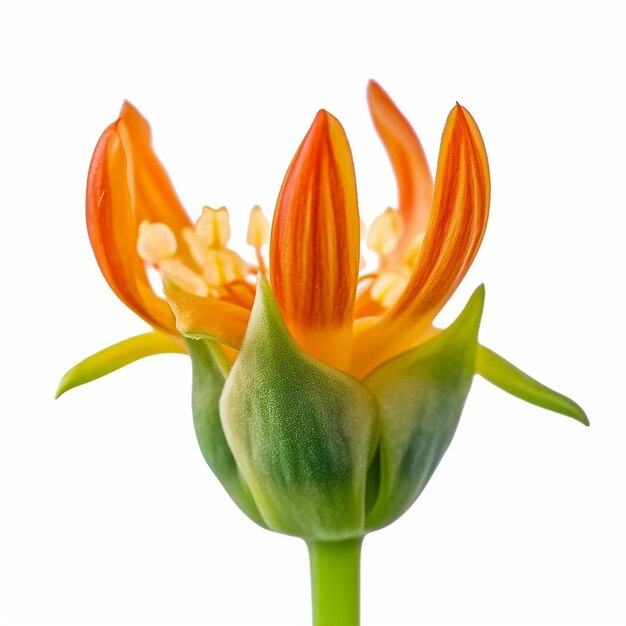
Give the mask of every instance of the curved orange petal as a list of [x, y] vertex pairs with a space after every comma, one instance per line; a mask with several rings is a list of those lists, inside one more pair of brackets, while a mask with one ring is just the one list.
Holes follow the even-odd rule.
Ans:
[[118, 130], [128, 161], [128, 186], [134, 213], [138, 222], [146, 219], [152, 222], [164, 222], [177, 234], [184, 228], [192, 224], [179, 199], [165, 169], [153, 150], [151, 129], [149, 123], [131, 103], [125, 101], [122, 107], [118, 124]]
[[192, 339], [209, 338], [236, 349], [240, 347], [246, 330], [250, 314], [249, 310], [231, 303], [211, 297], [200, 297], [187, 293], [173, 285], [165, 285], [166, 296], [176, 319], [176, 327], [180, 333]]
[[389, 96], [376, 81], [370, 80], [367, 89], [367, 99], [374, 126], [386, 150], [395, 175], [398, 191], [398, 209], [403, 219], [404, 232], [392, 254], [392, 260], [399, 260], [403, 252], [417, 235], [425, 231], [433, 197], [433, 184], [431, 175], [423, 148], [413, 128]]
[[[176, 334], [173, 316], [166, 302], [154, 293], [149, 283], [144, 265], [136, 250], [139, 223], [145, 219], [167, 223], [178, 234], [183, 227], [191, 224], [180, 203], [165, 171], [152, 149], [150, 128], [147, 122], [131, 104], [125, 102], [119, 119], [106, 129], [96, 145], [88, 173], [86, 200], [86, 215], [89, 238], [100, 269], [111, 288], [124, 303], [152, 326]], [[187, 247], [181, 246], [182, 253]]]
[[128, 307], [152, 326], [171, 333], [175, 332], [174, 319], [165, 301], [154, 294], [148, 281], [143, 262], [136, 253], [137, 226], [133, 215], [126, 177], [127, 159], [118, 133], [116, 121], [104, 131], [95, 149], [88, 175], [86, 206], [87, 227], [92, 248], [101, 271], [113, 291]]
[[422, 249], [408, 285], [400, 298], [379, 322], [356, 336], [352, 368], [357, 375], [364, 375], [376, 365], [407, 349], [418, 342], [465, 275], [477, 253], [485, 231], [489, 209], [490, 183], [486, 152], [479, 130], [469, 112], [457, 104], [448, 117], [442, 138], [436, 178], [433, 206]]
[[305, 351], [332, 366], [342, 369], [348, 365], [352, 330], [353, 311], [360, 257], [359, 247], [360, 233], [355, 176], [350, 148], [341, 123], [325, 111], [320, 111], [290, 164], [278, 198], [272, 226], [270, 249], [270, 275], [272, 288], [291, 333]]

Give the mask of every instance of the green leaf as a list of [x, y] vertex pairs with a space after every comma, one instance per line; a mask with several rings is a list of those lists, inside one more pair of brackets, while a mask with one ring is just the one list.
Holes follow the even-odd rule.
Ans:
[[56, 393], [55, 398], [59, 397], [68, 390], [106, 375], [144, 357], [164, 353], [177, 353], [186, 354], [186, 350], [182, 344], [170, 335], [157, 331], [147, 333], [132, 337], [117, 343], [94, 354], [74, 366], [63, 376]]
[[236, 462], [225, 438], [220, 419], [219, 401], [229, 369], [229, 365], [219, 347], [209, 340], [190, 340], [186, 341], [191, 356], [193, 371], [193, 382], [192, 405], [195, 432], [202, 453], [206, 462], [234, 501], [253, 521], [265, 527], [264, 523], [247, 487], [240, 475]]
[[479, 344], [476, 355], [476, 372], [491, 383], [510, 394], [528, 402], [547, 409], [573, 418], [585, 425], [589, 426], [589, 421], [583, 409], [571, 399], [551, 389], [532, 378], [491, 350]]
[[244, 477], [264, 518], [271, 529], [311, 540], [337, 540], [361, 535], [363, 531], [366, 474], [375, 447], [377, 432], [377, 411], [375, 401], [368, 389], [355, 379], [312, 358], [299, 347], [288, 331], [267, 281], [260, 276], [248, 329], [239, 355], [226, 382], [219, 407], [226, 438]]
[[396, 519], [408, 509], [423, 490], [453, 438], [473, 378], [476, 346], [484, 299], [484, 289], [481, 285], [474, 293], [463, 311], [453, 324], [425, 343], [382, 364], [363, 381], [373, 392], [379, 403], [381, 421], [379, 490], [377, 499], [367, 517], [366, 526], [368, 531], [383, 527]]

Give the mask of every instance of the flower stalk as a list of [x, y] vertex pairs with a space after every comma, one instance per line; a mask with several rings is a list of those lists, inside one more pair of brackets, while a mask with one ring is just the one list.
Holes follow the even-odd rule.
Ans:
[[358, 626], [360, 622], [360, 559], [363, 538], [359, 537], [341, 541], [327, 542], [308, 542], [311, 577], [313, 626]]

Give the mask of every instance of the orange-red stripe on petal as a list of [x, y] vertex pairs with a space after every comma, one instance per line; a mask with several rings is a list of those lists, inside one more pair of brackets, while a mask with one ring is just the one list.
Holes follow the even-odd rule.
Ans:
[[154, 327], [176, 334], [173, 316], [165, 301], [154, 294], [149, 284], [144, 265], [136, 250], [139, 223], [144, 219], [167, 224], [177, 235], [180, 257], [190, 262], [188, 251], [180, 236], [181, 228], [192, 225], [177, 196], [166, 172], [152, 148], [150, 126], [136, 108], [125, 101], [118, 120], [106, 129], [96, 146], [88, 174], [86, 206], [88, 232], [94, 252], [102, 273], [113, 290], [127, 306]]
[[398, 191], [398, 209], [403, 219], [404, 231], [392, 256], [392, 260], [400, 260], [403, 253], [417, 235], [425, 231], [428, 221], [433, 195], [433, 182], [424, 151], [415, 131], [387, 93], [377, 82], [370, 80], [367, 89], [367, 99], [374, 126], [386, 150], [395, 175]]
[[359, 247], [360, 233], [355, 176], [350, 148], [344, 130], [336, 118], [322, 109], [318, 114], [290, 164], [278, 198], [272, 226], [270, 249], [270, 275], [271, 285], [288, 327], [302, 348], [314, 357], [340, 369], [346, 368], [349, 360], [354, 304], [360, 256]]
[[457, 104], [448, 117], [442, 138], [434, 191], [433, 206], [420, 255], [414, 268], [409, 283], [400, 298], [377, 324], [356, 335], [352, 371], [361, 377], [378, 364], [416, 344], [462, 280], [474, 259], [484, 235], [488, 214], [490, 194], [489, 170], [485, 148], [478, 127], [467, 110]]

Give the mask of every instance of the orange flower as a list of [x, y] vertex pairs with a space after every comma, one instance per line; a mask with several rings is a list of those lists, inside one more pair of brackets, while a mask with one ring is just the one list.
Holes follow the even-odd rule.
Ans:
[[[444, 127], [434, 187], [422, 146], [408, 121], [377, 82], [370, 81], [366, 95], [374, 125], [388, 154], [397, 182], [398, 208], [387, 208], [371, 225], [365, 241], [378, 256], [377, 268], [365, 269], [359, 246], [365, 230], [359, 217], [355, 175], [350, 147], [341, 123], [327, 111], [319, 112], [290, 164], [279, 194], [271, 229], [259, 206], [251, 210], [247, 241], [254, 250], [254, 262], [248, 262], [228, 247], [230, 228], [228, 210], [205, 207], [195, 224], [188, 218], [163, 167], [152, 148], [150, 126], [131, 104], [124, 103], [119, 118], [104, 131], [94, 151], [87, 184], [87, 221], [90, 240], [103, 276], [121, 300], [154, 328], [154, 332], [122, 342], [87, 359], [65, 374], [59, 393], [149, 354], [187, 351], [182, 337], [213, 339], [233, 361], [244, 337], [255, 296], [257, 272], [266, 276], [293, 339], [312, 357], [362, 379], [384, 362], [426, 341], [438, 332], [431, 323], [458, 286], [475, 258], [486, 228], [491, 193], [486, 151], [478, 128], [468, 111], [458, 104], [451, 111]], [[528, 378], [492, 352], [478, 346], [476, 371], [516, 396], [585, 419], [567, 400]], [[166, 300], [154, 292], [148, 279], [147, 266], [157, 268], [163, 280]], [[262, 250], [269, 241], [269, 268]]]
[[[341, 123], [325, 110], [318, 113], [289, 166], [280, 191], [271, 227], [258, 206], [252, 209], [247, 235], [255, 260], [247, 261], [229, 247], [230, 225], [227, 209], [205, 207], [195, 224], [186, 215], [166, 173], [152, 149], [150, 128], [143, 116], [126, 102], [117, 121], [106, 129], [96, 147], [88, 175], [87, 220], [91, 243], [103, 275], [119, 298], [153, 327], [153, 331], [116, 344], [73, 367], [62, 380], [58, 394], [145, 356], [162, 352], [189, 352], [192, 364], [192, 412], [197, 440], [207, 464], [240, 509], [262, 527], [305, 539], [310, 552], [315, 623], [358, 623], [358, 564], [362, 537], [398, 519], [421, 494], [453, 438], [475, 372], [514, 395], [589, 424], [578, 404], [538, 383], [477, 342], [485, 291], [479, 286], [455, 322], [441, 332], [431, 325], [472, 264], [485, 232], [490, 198], [489, 170], [483, 141], [471, 115], [457, 103], [445, 122], [434, 186], [420, 142], [405, 117], [377, 83], [369, 82], [368, 101], [374, 124], [391, 161], [398, 187], [398, 207], [385, 209], [366, 230], [359, 217], [355, 174], [350, 147]], [[359, 245], [364, 237], [378, 257], [377, 268], [366, 270]], [[150, 267], [160, 272], [166, 299], [153, 292], [146, 270]], [[269, 264], [264, 257], [264, 246], [269, 243]]]
[[[366, 274], [359, 291], [360, 230], [355, 177], [350, 149], [343, 127], [330, 113], [320, 111], [291, 163], [280, 191], [271, 231], [269, 280], [291, 333], [309, 354], [329, 364], [362, 377], [378, 363], [419, 343], [428, 333], [431, 321], [450, 296], [472, 262], [485, 229], [489, 199], [489, 177], [485, 152], [477, 127], [468, 112], [458, 105], [452, 110], [444, 131], [434, 202], [431, 210], [432, 183], [421, 145], [409, 124], [377, 82], [369, 83], [368, 100], [374, 123], [388, 152], [398, 181], [399, 210], [389, 209], [374, 224], [368, 239], [380, 258], [379, 268]], [[254, 276], [257, 271], [268, 273], [260, 251], [268, 236], [258, 207], [254, 209], [248, 235], [257, 252], [257, 266], [247, 264], [227, 246], [230, 233], [227, 210], [205, 208], [195, 227], [186, 215], [166, 173], [152, 149], [149, 125], [133, 106], [125, 102], [118, 120], [105, 130], [96, 148], [89, 172], [87, 199], [87, 221], [91, 243], [103, 274], [120, 299], [156, 329], [175, 334], [174, 319], [166, 302], [151, 290], [145, 264], [156, 266], [163, 276], [170, 305], [175, 314], [178, 330], [186, 336], [209, 336], [226, 345], [238, 347], [244, 335], [254, 292]]]

